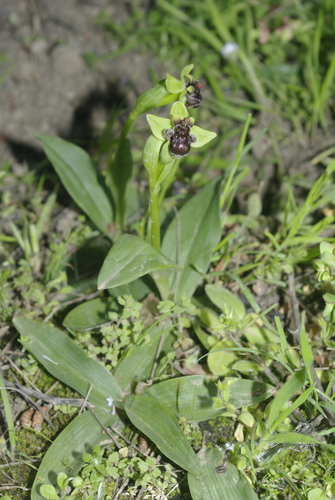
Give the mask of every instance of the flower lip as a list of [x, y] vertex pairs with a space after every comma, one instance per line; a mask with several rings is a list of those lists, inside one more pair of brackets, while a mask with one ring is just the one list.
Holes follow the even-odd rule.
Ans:
[[179, 159], [182, 158], [190, 152], [190, 148], [191, 144], [197, 141], [196, 135], [190, 134], [190, 131], [194, 124], [194, 119], [190, 117], [186, 117], [182, 119], [177, 115], [173, 116], [174, 129], [166, 129], [164, 132], [164, 137], [170, 141], [170, 146], [169, 150], [172, 157]]

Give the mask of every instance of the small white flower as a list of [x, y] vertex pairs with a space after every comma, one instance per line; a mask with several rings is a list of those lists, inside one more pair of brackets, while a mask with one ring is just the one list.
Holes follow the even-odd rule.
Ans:
[[110, 396], [109, 395], [106, 399], [107, 402], [109, 407], [110, 407], [114, 406], [114, 401], [112, 397]]
[[223, 57], [223, 58], [227, 58], [238, 51], [239, 49], [239, 45], [234, 42], [226, 42], [222, 47], [220, 52]]

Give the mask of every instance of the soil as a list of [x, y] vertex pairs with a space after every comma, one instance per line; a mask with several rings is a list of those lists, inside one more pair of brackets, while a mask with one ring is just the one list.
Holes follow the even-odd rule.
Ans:
[[[131, 1], [100, 0], [0, 0], [0, 160], [1, 164], [11, 161], [14, 172], [20, 173], [19, 166], [26, 162], [31, 169], [39, 165], [45, 157], [40, 143], [34, 134], [41, 133], [59, 136], [87, 148], [95, 137], [101, 133], [115, 104], [130, 110], [138, 95], [153, 84], [148, 73], [153, 68], [159, 76], [174, 71], [173, 62], [163, 63], [150, 54], [134, 49], [100, 63], [94, 71], [87, 65], [83, 56], [89, 52], [101, 57], [120, 49], [118, 42], [98, 25], [97, 18], [104, 10], [110, 13], [114, 22], [122, 25], [131, 12]], [[264, 158], [270, 158], [274, 155], [269, 138], [266, 134], [253, 148], [254, 163], [251, 172], [244, 181], [248, 187], [253, 186], [257, 189], [266, 205], [277, 192], [278, 174], [301, 175], [312, 182], [323, 172], [310, 161], [315, 155], [333, 145], [333, 124], [328, 135], [316, 134], [312, 144], [307, 136], [294, 137], [285, 123], [278, 123], [280, 132], [279, 143], [283, 163], [279, 174], [273, 164], [264, 163]], [[250, 138], [254, 138], [263, 128], [268, 126], [269, 115], [259, 116], [258, 125], [250, 129]], [[141, 4], [146, 10], [152, 6], [150, 0], [141, 0]], [[239, 199], [240, 210], [244, 211], [245, 200]], [[261, 185], [259, 185], [259, 174], [260, 164], [263, 171]], [[1, 63], [4, 56], [8, 59]]]
[[99, 65], [99, 70], [95, 71], [88, 67], [83, 57], [84, 53], [93, 53], [99, 56], [113, 52], [119, 48], [116, 41], [106, 35], [98, 25], [96, 19], [103, 10], [109, 12], [116, 23], [123, 23], [129, 14], [130, 3], [123, 1], [109, 0], [1, 0], [0, 5], [0, 56], [6, 56], [7, 60], [0, 65], [0, 82], [2, 81], [0, 99], [0, 163], [11, 161], [14, 168], [26, 161], [30, 169], [39, 164], [44, 157], [41, 146], [34, 134], [41, 133], [59, 136], [86, 146], [103, 128], [114, 105], [127, 104], [132, 105], [137, 95], [152, 85], [147, 69], [154, 64], [151, 56], [130, 51], [117, 58], [108, 60]]

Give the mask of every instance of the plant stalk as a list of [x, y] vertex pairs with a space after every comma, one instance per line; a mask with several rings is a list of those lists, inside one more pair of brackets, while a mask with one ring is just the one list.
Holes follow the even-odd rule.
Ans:
[[160, 212], [159, 193], [159, 189], [157, 189], [157, 184], [156, 179], [152, 178], [154, 176], [150, 176], [149, 180], [150, 202], [150, 221], [151, 245], [156, 249], [160, 251]]

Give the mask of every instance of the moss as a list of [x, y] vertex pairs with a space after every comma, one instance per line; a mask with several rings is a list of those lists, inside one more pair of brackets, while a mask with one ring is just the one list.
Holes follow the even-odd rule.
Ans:
[[234, 434], [234, 425], [231, 419], [226, 417], [219, 417], [207, 421], [199, 423], [199, 426], [202, 431], [204, 435], [207, 446], [213, 445], [214, 446], [222, 446], [228, 442], [235, 441]]

